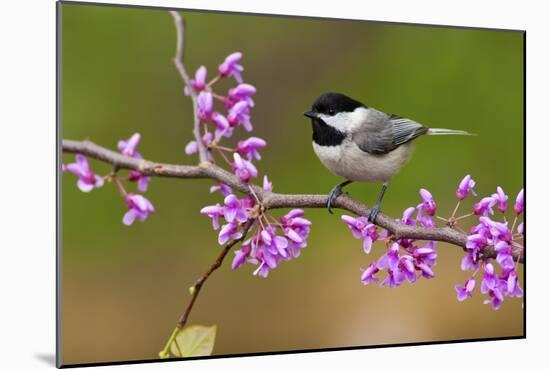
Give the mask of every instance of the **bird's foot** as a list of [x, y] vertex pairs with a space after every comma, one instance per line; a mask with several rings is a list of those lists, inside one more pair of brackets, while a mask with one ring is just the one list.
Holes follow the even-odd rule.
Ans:
[[371, 223], [373, 223], [377, 216], [379, 212], [380, 208], [380, 204], [376, 204], [371, 210], [368, 217], [368, 221]]
[[333, 205], [335, 200], [342, 194], [342, 190], [341, 185], [338, 185], [333, 188], [329, 194], [327, 204], [328, 213], [333, 214], [332, 207]]

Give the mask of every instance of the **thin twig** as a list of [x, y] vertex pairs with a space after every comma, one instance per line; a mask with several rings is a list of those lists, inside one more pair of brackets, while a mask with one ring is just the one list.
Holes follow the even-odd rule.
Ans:
[[122, 197], [125, 198], [127, 197], [127, 192], [124, 187], [120, 179], [117, 175], [113, 175], [112, 178], [116, 184]]
[[187, 306], [184, 312], [178, 320], [177, 325], [179, 328], [183, 328], [187, 322], [188, 318], [196, 300], [200, 292], [203, 285], [209, 277], [214, 271], [220, 267], [227, 254], [233, 246], [241, 241], [246, 237], [248, 232], [254, 221], [250, 219], [245, 225], [243, 229], [241, 237], [229, 241], [224, 245], [223, 249], [220, 253], [216, 259], [210, 266], [206, 272], [200, 277], [190, 289], [192, 292], [192, 297]]
[[191, 80], [185, 68], [183, 61], [184, 56], [185, 34], [185, 23], [180, 14], [175, 11], [170, 11], [170, 13], [174, 19], [177, 37], [176, 42], [176, 51], [175, 56], [173, 59], [174, 64], [185, 84], [192, 101], [194, 121], [193, 130], [193, 135], [197, 144], [200, 162], [204, 162], [208, 161], [208, 151], [202, 139], [202, 136], [200, 132], [200, 120], [198, 114], [198, 97], [192, 85]]
[[229, 241], [224, 245], [222, 250], [216, 259], [205, 272], [194, 284], [190, 289], [191, 293], [191, 298], [186, 306], [184, 311], [178, 320], [175, 328], [162, 351], [159, 354], [160, 358], [167, 358], [172, 342], [176, 342], [177, 344], [176, 338], [178, 334], [185, 326], [196, 301], [204, 284], [213, 272], [221, 266], [226, 256], [233, 246], [245, 239], [254, 222], [253, 218], [245, 223], [240, 237]]
[[467, 214], [466, 214], [459, 217], [455, 218], [454, 219], [455, 222], [466, 218], [471, 216], [475, 214], [472, 212]]
[[450, 218], [450, 219], [455, 217], [456, 213], [458, 210], [461, 203], [462, 202], [458, 201], [454, 209]]
[[[78, 153], [115, 165], [119, 168], [135, 170], [145, 175], [153, 176], [183, 178], [209, 178], [226, 184], [236, 190], [246, 194], [252, 194], [247, 184], [239, 180], [236, 176], [213, 163], [203, 162], [196, 166], [157, 163], [122, 155], [119, 153], [100, 146], [90, 141], [81, 141], [63, 140], [63, 151], [67, 153]], [[467, 241], [467, 235], [449, 227], [425, 228], [405, 225], [382, 213], [378, 213], [374, 223], [388, 230], [397, 238], [405, 238], [446, 242], [464, 248]], [[265, 209], [286, 208], [326, 208], [328, 195], [306, 194], [283, 194], [265, 191], [260, 186], [250, 185]], [[370, 215], [370, 208], [347, 195], [341, 195], [335, 201], [333, 207], [343, 209], [358, 215], [366, 216]], [[496, 258], [496, 253], [493, 247], [485, 247], [483, 251], [484, 258]], [[513, 257], [523, 263], [523, 250], [514, 250]]]
[[175, 11], [171, 11], [169, 12], [174, 19], [174, 23], [176, 28], [176, 52], [173, 61], [184, 82], [189, 89], [190, 96], [196, 95], [195, 90], [191, 88], [191, 80], [188, 75], [185, 69], [183, 62], [184, 58], [185, 28], [185, 24], [183, 19], [179, 13]]

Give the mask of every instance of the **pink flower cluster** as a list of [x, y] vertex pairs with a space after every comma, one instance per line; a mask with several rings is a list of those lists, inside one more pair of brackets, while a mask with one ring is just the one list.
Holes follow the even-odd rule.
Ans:
[[[386, 252], [377, 260], [372, 262], [366, 269], [362, 270], [361, 280], [363, 284], [375, 283], [380, 282], [377, 273], [384, 270], [387, 272], [386, 277], [379, 285], [386, 286], [394, 288], [402, 284], [405, 280], [412, 284], [420, 278], [434, 278], [432, 267], [436, 264], [437, 256], [434, 240], [420, 245], [418, 240], [408, 239], [401, 239], [393, 240], [387, 230], [378, 230], [377, 226], [368, 222], [367, 217], [359, 217], [355, 218], [347, 215], [342, 215], [342, 220], [352, 232], [353, 236], [358, 239], [363, 239], [363, 249], [365, 253], [369, 254], [375, 241], [384, 239], [386, 246]], [[427, 228], [436, 226], [433, 219], [437, 206], [430, 192], [421, 188], [420, 193], [422, 201], [416, 208], [412, 207], [405, 210], [400, 223], [413, 226], [417, 225]], [[416, 210], [416, 217], [412, 217]]]
[[[206, 81], [207, 77], [207, 71], [206, 67], [202, 66], [195, 72], [195, 77], [191, 82], [191, 87], [186, 87], [186, 94], [197, 94], [197, 114], [199, 119], [205, 123], [213, 124], [214, 128], [214, 133], [207, 133], [203, 136], [203, 140], [207, 146], [218, 143], [222, 137], [231, 137], [235, 128], [242, 125], [248, 133], [253, 129], [250, 119], [250, 108], [254, 107], [254, 102], [251, 97], [256, 93], [256, 88], [250, 84], [244, 83], [241, 74], [244, 69], [239, 63], [242, 57], [242, 53], [236, 52], [227, 57], [224, 61], [218, 68], [219, 73], [209, 82]], [[212, 90], [213, 85], [222, 79], [227, 77], [234, 77], [238, 84], [234, 87], [229, 89], [225, 95], [219, 95]], [[214, 100], [220, 101], [227, 112], [225, 115], [214, 110]], [[197, 147], [196, 142], [188, 144], [186, 151], [187, 154], [191, 154], [197, 151]]]
[[253, 274], [264, 277], [268, 276], [270, 270], [275, 269], [282, 260], [289, 261], [293, 258], [297, 258], [300, 254], [300, 250], [307, 245], [306, 240], [310, 231], [311, 222], [302, 217], [305, 213], [300, 209], [293, 209], [285, 215], [280, 218], [278, 223], [271, 224], [266, 226], [262, 229], [258, 228], [258, 231], [250, 238], [243, 243], [240, 249], [235, 252], [235, 256], [232, 262], [232, 269], [240, 268], [246, 262], [256, 265], [258, 265]]
[[[200, 120], [204, 134], [201, 139], [208, 150], [209, 160], [215, 161], [214, 153], [219, 154], [240, 180], [248, 185], [250, 181], [258, 176], [258, 171], [252, 160], [261, 160], [260, 151], [268, 144], [262, 139], [254, 136], [237, 142], [236, 147], [232, 148], [220, 145], [221, 139], [231, 137], [237, 127], [241, 126], [248, 132], [253, 130], [250, 118], [250, 110], [254, 105], [252, 97], [256, 92], [256, 87], [243, 82], [242, 73], [244, 68], [239, 64], [243, 53], [237, 52], [228, 56], [218, 67], [218, 73], [211, 81], [207, 82], [207, 69], [203, 65], [195, 72], [195, 77], [185, 89], [186, 95], [193, 95], [193, 99], [196, 103], [196, 116]], [[221, 183], [211, 187], [211, 192], [220, 191], [224, 197], [224, 205], [208, 206], [202, 209], [201, 213], [211, 218], [215, 230], [220, 229], [217, 242], [224, 244], [233, 239], [241, 239], [243, 226], [251, 221], [255, 229], [251, 237], [243, 243], [241, 249], [237, 251], [232, 267], [237, 268], [247, 262], [259, 265], [254, 274], [266, 277], [271, 269], [275, 268], [281, 260], [289, 260], [299, 256], [301, 248], [306, 247], [311, 223], [303, 217], [304, 213], [299, 209], [295, 209], [276, 220], [261, 207], [253, 187], [249, 185], [250, 195], [239, 199], [227, 184]], [[63, 171], [71, 172], [78, 177], [77, 185], [81, 191], [88, 192], [95, 188], [103, 187], [105, 178], [116, 183], [128, 209], [123, 218], [124, 225], [132, 225], [136, 219], [143, 221], [156, 210], [152, 203], [142, 195], [126, 191], [120, 177], [115, 173], [103, 177], [98, 175], [90, 168], [87, 158], [83, 155], [76, 155], [76, 162], [62, 167]], [[139, 159], [143, 158], [137, 149], [141, 139], [140, 133], [136, 133], [127, 140], [119, 140], [118, 148], [122, 155]], [[137, 189], [141, 192], [146, 192], [150, 181], [150, 177], [132, 169], [125, 180], [137, 183]], [[232, 76], [238, 84], [229, 89], [225, 95], [216, 94], [211, 88], [219, 81]], [[198, 152], [198, 143], [192, 140], [184, 149], [188, 155]], [[220, 101], [227, 113], [223, 114], [214, 110], [214, 100]], [[264, 177], [263, 191], [272, 191], [272, 184]], [[227, 223], [220, 227], [219, 219], [224, 219]]]
[[[294, 209], [278, 219], [273, 217], [266, 213], [258, 213], [259, 209], [257, 202], [250, 196], [246, 196], [240, 199], [222, 184], [219, 189], [225, 194], [224, 205], [218, 204], [204, 207], [200, 213], [211, 218], [214, 231], [219, 229], [218, 242], [221, 246], [233, 239], [240, 239], [243, 235], [242, 230], [246, 223], [251, 220], [254, 222], [255, 230], [250, 238], [243, 242], [241, 248], [236, 252], [232, 264], [233, 269], [239, 268], [247, 262], [258, 266], [253, 274], [264, 277], [268, 276], [270, 270], [275, 269], [282, 260], [288, 261], [300, 255], [300, 250], [308, 245], [306, 241], [310, 231], [311, 222], [303, 218], [304, 212], [300, 209]], [[263, 188], [266, 192], [272, 190], [272, 185], [265, 176]], [[225, 220], [225, 224], [220, 226], [220, 220]]]
[[[497, 187], [496, 193], [481, 199], [472, 206], [472, 212], [463, 216], [455, 217], [461, 203], [470, 194], [477, 196], [474, 191], [475, 181], [468, 174], [460, 183], [456, 191], [458, 203], [449, 219], [441, 218], [453, 227], [457, 227], [457, 221], [472, 216], [477, 216], [477, 224], [470, 229], [467, 238], [467, 243], [464, 249], [466, 253], [461, 263], [462, 270], [473, 270], [473, 275], [462, 285], [455, 285], [458, 300], [463, 301], [472, 296], [477, 283], [475, 276], [479, 270], [483, 270], [480, 285], [481, 294], [488, 295], [484, 303], [492, 305], [494, 309], [498, 309], [506, 297], [522, 297], [523, 293], [518, 276], [518, 262], [513, 258], [522, 252], [524, 246], [518, 242], [524, 235], [524, 224], [518, 222], [519, 217], [524, 211], [524, 190], [520, 190], [513, 205], [514, 219], [511, 226], [504, 216], [502, 221], [496, 220], [496, 212], [503, 214], [509, 209], [508, 196], [501, 187]], [[437, 256], [434, 240], [418, 246], [418, 240], [408, 239], [394, 239], [388, 231], [379, 229], [364, 217], [353, 217], [344, 214], [341, 219], [349, 228], [355, 238], [363, 240], [363, 251], [369, 254], [375, 241], [385, 241], [386, 251], [378, 260], [374, 261], [362, 272], [361, 279], [364, 284], [379, 282], [378, 273], [384, 270], [388, 273], [380, 284], [395, 288], [405, 281], [412, 283], [421, 278], [431, 278], [435, 275], [432, 269], [436, 262]], [[436, 226], [434, 219], [436, 213], [437, 205], [429, 191], [421, 188], [420, 195], [423, 201], [415, 207], [410, 207], [404, 211], [400, 222], [405, 225], [429, 228]], [[494, 262], [483, 256], [486, 248], [491, 248], [495, 254]]]
[[[258, 171], [252, 160], [261, 160], [260, 150], [268, 145], [262, 138], [252, 137], [238, 141], [235, 148], [220, 145], [220, 141], [224, 138], [232, 137], [236, 128], [242, 126], [247, 133], [253, 130], [250, 117], [250, 109], [255, 105], [251, 97], [256, 93], [255, 87], [243, 82], [241, 73], [244, 69], [239, 63], [243, 56], [239, 51], [228, 56], [218, 68], [218, 73], [210, 82], [206, 82], [207, 68], [202, 66], [197, 70], [190, 86], [185, 89], [187, 94], [197, 94], [197, 114], [202, 124], [201, 130], [205, 132], [202, 138], [204, 145], [208, 148], [209, 160], [216, 161], [215, 154], [228, 164], [235, 175], [246, 184], [258, 176]], [[249, 185], [250, 195], [238, 199], [227, 184], [220, 183], [210, 188], [211, 192], [220, 191], [224, 198], [224, 203], [204, 207], [200, 213], [211, 218], [213, 228], [218, 231], [218, 244], [223, 245], [232, 240], [242, 238], [245, 225], [252, 221], [251, 235], [236, 252], [232, 264], [233, 269], [239, 268], [247, 262], [258, 266], [252, 274], [267, 277], [271, 269], [276, 268], [282, 260], [288, 261], [300, 255], [300, 250], [306, 246], [311, 224], [307, 219], [303, 218], [304, 212], [299, 209], [294, 209], [277, 220], [261, 207], [253, 187]], [[222, 96], [214, 92], [212, 88], [219, 80], [232, 76], [239, 83]], [[198, 145], [196, 141], [192, 141], [186, 145], [185, 151], [188, 155], [197, 153]], [[272, 191], [272, 183], [264, 176], [263, 191]], [[226, 111], [225, 115], [215, 110], [214, 101], [218, 100]], [[226, 221], [222, 226], [219, 221]]]
[[[144, 221], [149, 215], [155, 211], [154, 207], [150, 201], [142, 195], [126, 192], [119, 178], [115, 175], [106, 176], [116, 182], [127, 206], [128, 210], [123, 217], [123, 223], [130, 226], [136, 218]], [[84, 192], [88, 192], [95, 188], [103, 187], [104, 182], [104, 178], [94, 173], [89, 164], [87, 159], [84, 155], [76, 154], [76, 163], [72, 163], [62, 166], [63, 173], [67, 171], [75, 174], [78, 178], [77, 185], [80, 190]], [[138, 159], [142, 158], [141, 154], [136, 150], [141, 138], [140, 133], [135, 133], [127, 140], [120, 140], [118, 143], [118, 148], [122, 155], [133, 157]], [[137, 182], [137, 189], [141, 192], [146, 192], [150, 181], [150, 177], [143, 175], [137, 171], [131, 170], [126, 180], [130, 182]]]
[[[523, 291], [518, 280], [518, 263], [513, 259], [514, 252], [525, 247], [517, 241], [523, 238], [524, 230], [523, 222], [518, 224], [518, 218], [524, 211], [524, 189], [519, 190], [513, 209], [514, 215], [514, 220], [510, 226], [504, 214], [508, 209], [508, 197], [500, 185], [493, 195], [483, 198], [473, 205], [473, 215], [478, 217], [477, 224], [470, 229], [465, 250], [466, 254], [462, 260], [461, 265], [462, 270], [473, 270], [473, 275], [465, 281], [464, 285], [455, 286], [458, 300], [463, 301], [472, 295], [476, 285], [475, 275], [480, 270], [484, 271], [479, 288], [482, 294], [487, 295], [486, 304], [492, 303], [493, 309], [498, 309], [506, 297], [523, 297]], [[484, 250], [489, 247], [493, 248], [496, 253], [496, 262], [499, 270], [498, 273], [493, 262], [483, 258]], [[459, 191], [464, 187], [464, 179], [459, 186], [456, 195], [461, 202], [465, 197], [458, 196]], [[503, 221], [496, 220], [495, 209], [503, 215]]]
[[[207, 68], [202, 66], [195, 72], [195, 77], [191, 82], [191, 87], [186, 87], [186, 94], [197, 94], [197, 116], [203, 124], [204, 132], [202, 139], [204, 145], [208, 148], [209, 160], [213, 160], [212, 151], [217, 152], [226, 162], [230, 164], [233, 171], [242, 181], [247, 182], [258, 175], [258, 171], [252, 161], [262, 159], [258, 151], [268, 145], [263, 139], [256, 137], [250, 137], [244, 141], [239, 141], [234, 149], [219, 145], [222, 138], [232, 137], [235, 128], [241, 126], [248, 132], [252, 131], [253, 127], [250, 120], [250, 109], [255, 105], [251, 97], [256, 93], [256, 88], [250, 84], [244, 83], [241, 74], [244, 69], [239, 63], [242, 58], [242, 53], [236, 52], [229, 55], [218, 68], [218, 73], [210, 82], [206, 82], [207, 74]], [[214, 92], [212, 88], [217, 82], [226, 77], [234, 77], [238, 84], [234, 87], [229, 89], [225, 95], [220, 95]], [[186, 154], [190, 155], [198, 152], [198, 145], [196, 141], [190, 141], [185, 148]], [[225, 115], [214, 110], [214, 100], [218, 100], [226, 111]], [[228, 153], [233, 153], [228, 159]]]

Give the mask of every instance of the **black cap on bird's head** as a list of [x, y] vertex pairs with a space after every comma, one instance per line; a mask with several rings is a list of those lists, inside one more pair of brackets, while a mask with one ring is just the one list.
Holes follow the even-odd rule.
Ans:
[[312, 106], [312, 110], [304, 113], [305, 116], [313, 119], [317, 118], [321, 115], [333, 116], [341, 112], [352, 112], [359, 107], [366, 107], [364, 104], [349, 97], [343, 94], [330, 92], [323, 94], [316, 99]]
[[304, 113], [305, 116], [311, 119], [313, 134], [312, 138], [315, 143], [321, 146], [336, 146], [340, 144], [349, 133], [351, 118], [356, 116], [355, 111], [360, 108], [367, 108], [364, 104], [349, 97], [343, 94], [330, 92], [323, 94], [316, 99], [312, 106], [312, 110]]

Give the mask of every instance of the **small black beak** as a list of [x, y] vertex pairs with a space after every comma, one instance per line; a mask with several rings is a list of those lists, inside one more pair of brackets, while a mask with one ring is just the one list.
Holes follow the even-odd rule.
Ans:
[[316, 112], [312, 111], [306, 111], [308, 112], [304, 112], [304, 116], [308, 117], [313, 119], [318, 117], [318, 114]]

